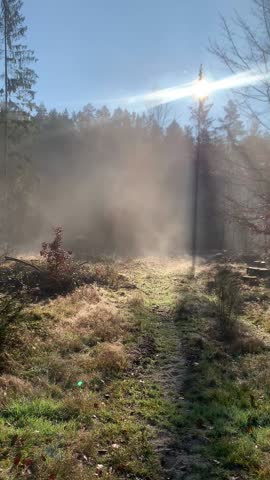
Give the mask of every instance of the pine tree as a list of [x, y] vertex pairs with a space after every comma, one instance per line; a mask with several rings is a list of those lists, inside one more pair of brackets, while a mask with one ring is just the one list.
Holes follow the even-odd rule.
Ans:
[[227, 104], [224, 108], [225, 113], [224, 118], [219, 120], [221, 124], [219, 130], [225, 135], [225, 139], [228, 145], [236, 145], [240, 141], [244, 134], [244, 126], [237, 108], [236, 104], [230, 99]]
[[200, 145], [206, 145], [210, 144], [213, 139], [213, 131], [212, 127], [213, 123], [213, 119], [211, 118], [210, 113], [212, 106], [213, 105], [208, 103], [207, 98], [203, 98], [198, 101], [198, 106], [191, 108], [191, 119], [194, 124], [197, 131], [197, 140]]
[[183, 131], [181, 127], [179, 126], [178, 122], [174, 119], [168, 126], [166, 129], [166, 134], [167, 138], [172, 139], [172, 141], [176, 138], [180, 137], [183, 135]]
[[0, 30], [3, 40], [2, 51], [4, 58], [5, 71], [3, 77], [3, 87], [1, 92], [4, 97], [5, 107], [10, 111], [27, 114], [33, 110], [34, 106], [34, 94], [33, 87], [37, 80], [37, 76], [31, 66], [36, 60], [34, 52], [21, 42], [27, 32], [27, 28], [24, 24], [25, 18], [21, 13], [23, 3], [22, 0], [1, 0]]
[[0, 46], [0, 55], [3, 65], [3, 73], [0, 78], [2, 83], [0, 90], [1, 111], [3, 146], [2, 155], [2, 161], [4, 201], [4, 214], [7, 232], [10, 230], [7, 224], [7, 220], [10, 216], [10, 206], [13, 205], [12, 198], [12, 191], [16, 182], [16, 168], [20, 162], [20, 169], [24, 168], [25, 155], [21, 150], [19, 143], [20, 143], [30, 124], [31, 113], [34, 107], [34, 97], [35, 93], [33, 87], [37, 80], [37, 76], [31, 66], [36, 60], [33, 52], [22, 42], [28, 28], [24, 25], [25, 19], [21, 12], [23, 4], [22, 0], [1, 0], [0, 9], [0, 35], [2, 43]]

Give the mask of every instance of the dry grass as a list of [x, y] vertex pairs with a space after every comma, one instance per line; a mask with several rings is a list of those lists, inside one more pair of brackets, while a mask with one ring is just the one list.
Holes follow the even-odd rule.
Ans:
[[89, 308], [81, 311], [77, 316], [76, 320], [79, 328], [85, 329], [90, 329], [94, 339], [97, 341], [114, 341], [118, 339], [122, 335], [124, 326], [124, 322], [122, 318], [114, 307], [103, 301], [97, 305], [93, 305]]
[[68, 298], [71, 304], [76, 304], [76, 305], [81, 302], [85, 302], [89, 304], [90, 304], [98, 303], [100, 300], [100, 296], [98, 291], [96, 287], [86, 285], [76, 289], [75, 291], [71, 293]]
[[99, 396], [96, 394], [87, 390], [81, 390], [79, 391], [70, 393], [63, 399], [62, 403], [65, 410], [69, 416], [86, 416], [90, 417], [98, 411], [102, 407]]
[[88, 458], [95, 459], [96, 453], [97, 447], [98, 449], [97, 440], [93, 432], [90, 432], [82, 431], [78, 436], [74, 446], [74, 450], [81, 453], [82, 455], [86, 456], [86, 460]]
[[78, 363], [76, 358], [74, 359], [70, 358], [66, 359], [56, 354], [52, 354], [45, 358], [44, 358], [43, 362], [46, 366], [47, 372], [48, 383], [53, 383], [58, 384], [65, 388], [69, 388], [74, 385], [75, 385], [78, 380], [85, 380], [88, 378], [81, 367]]
[[255, 356], [249, 356], [243, 357], [241, 364], [242, 371], [245, 377], [251, 377], [254, 389], [258, 389], [259, 393], [262, 389], [270, 393], [270, 380], [269, 357], [269, 353], [264, 352], [260, 355]]
[[129, 306], [133, 309], [138, 309], [143, 307], [144, 305], [144, 301], [143, 296], [141, 292], [136, 292], [129, 298], [128, 302]]
[[262, 352], [265, 348], [265, 344], [262, 339], [249, 335], [245, 335], [245, 333], [242, 337], [239, 333], [239, 336], [233, 340], [232, 344], [230, 346], [230, 350], [232, 353], [243, 354], [254, 354]]
[[96, 351], [95, 364], [96, 368], [102, 372], [106, 375], [115, 374], [119, 373], [127, 368], [128, 364], [128, 357], [123, 345], [118, 343], [104, 343], [99, 345]]
[[[129, 304], [130, 293], [122, 290], [130, 289], [129, 276], [137, 285], [137, 278], [134, 274], [133, 267], [129, 267], [128, 276], [118, 275], [115, 268], [104, 265], [95, 269], [97, 283], [104, 287], [86, 286], [78, 288], [68, 295], [28, 305], [24, 310], [25, 318], [16, 331], [14, 346], [8, 350], [10, 374], [18, 374], [19, 382], [6, 372], [0, 385], [0, 393], [14, 389], [14, 397], [10, 396], [5, 403], [0, 424], [0, 434], [4, 439], [4, 447], [0, 461], [0, 477], [5, 474], [7, 479], [30, 476], [39, 480], [58, 480], [63, 479], [81, 480], [98, 477], [114, 479], [127, 478], [158, 478], [159, 464], [149, 442], [151, 433], [147, 429], [147, 420], [145, 415], [148, 405], [137, 403], [137, 398], [141, 398], [141, 385], [136, 376], [126, 377], [129, 364], [129, 350], [122, 345], [125, 341], [132, 351], [137, 338], [137, 324], [143, 318], [147, 323], [149, 313], [141, 295], [134, 294]], [[160, 415], [160, 401], [154, 388], [146, 382], [144, 395], [151, 404], [150, 413], [153, 418]], [[18, 453], [19, 465], [12, 465]], [[24, 460], [29, 460], [31, 465], [27, 470]], [[143, 281], [144, 271], [142, 277], [138, 271], [138, 282]], [[143, 312], [134, 309], [142, 306]], [[130, 394], [135, 397], [131, 404]]]
[[263, 304], [253, 303], [255, 304], [250, 304], [247, 313], [246, 311], [246, 316], [248, 320], [252, 323], [261, 327], [268, 333], [270, 333], [270, 307], [268, 303], [267, 304]]
[[31, 384], [27, 381], [15, 376], [7, 374], [0, 375], [0, 405], [5, 403], [7, 400], [17, 396], [26, 396], [28, 397], [33, 394], [33, 388]]
[[104, 285], [115, 288], [119, 283], [119, 276], [118, 271], [115, 265], [113, 265], [106, 263], [98, 263], [94, 265], [93, 270], [93, 276], [95, 281], [99, 284]]
[[55, 323], [50, 335], [50, 341], [55, 343], [55, 345], [62, 355], [83, 351], [86, 347], [90, 347], [100, 342], [109, 342], [116, 341], [121, 339], [126, 330], [125, 322], [114, 306], [103, 300], [98, 303], [94, 304], [83, 302], [78, 307], [78, 311], [73, 315], [62, 319]]

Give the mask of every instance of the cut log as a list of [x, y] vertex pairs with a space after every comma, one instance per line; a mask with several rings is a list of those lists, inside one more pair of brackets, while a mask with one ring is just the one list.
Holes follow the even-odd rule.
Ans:
[[242, 277], [243, 281], [247, 284], [251, 285], [252, 286], [258, 285], [259, 280], [257, 276], [246, 275]]
[[247, 274], [251, 276], [256, 276], [262, 278], [269, 278], [270, 276], [270, 269], [265, 268], [253, 267], [248, 267], [247, 270]]
[[264, 261], [257, 260], [253, 262], [253, 266], [255, 267], [262, 268], [266, 268], [266, 262]]

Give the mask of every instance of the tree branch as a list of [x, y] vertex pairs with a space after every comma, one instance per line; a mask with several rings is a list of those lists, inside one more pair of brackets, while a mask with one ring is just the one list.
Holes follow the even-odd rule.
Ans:
[[26, 266], [30, 267], [34, 269], [40, 273], [44, 273], [42, 269], [36, 266], [31, 263], [12, 257], [8, 256], [5, 256], [5, 260], [10, 261], [11, 261], [22, 264]]

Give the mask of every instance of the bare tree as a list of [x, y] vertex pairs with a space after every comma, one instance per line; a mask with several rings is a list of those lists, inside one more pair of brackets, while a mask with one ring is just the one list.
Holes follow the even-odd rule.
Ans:
[[150, 115], [152, 115], [153, 119], [162, 129], [166, 128], [166, 127], [171, 119], [172, 114], [171, 109], [171, 105], [167, 103], [165, 104], [161, 104], [154, 107], [150, 109]]
[[258, 121], [265, 129], [270, 130], [270, 126], [268, 122], [264, 120], [265, 115], [269, 115], [270, 105], [270, 0], [252, 0], [252, 22], [248, 22], [245, 18], [236, 11], [232, 20], [228, 21], [221, 15], [221, 25], [223, 36], [223, 43], [215, 42], [210, 42], [210, 52], [214, 54], [223, 64], [227, 66], [231, 73], [237, 74], [251, 71], [262, 76], [262, 80], [256, 84], [251, 85], [234, 90], [239, 105], [244, 112]]
[[[210, 42], [210, 51], [234, 74], [253, 73], [260, 76], [261, 81], [234, 90], [235, 99], [242, 112], [248, 116], [257, 127], [261, 126], [265, 130], [270, 131], [270, 125], [265, 116], [269, 116], [270, 106], [270, 0], [252, 0], [252, 19], [248, 21], [236, 11], [232, 20], [228, 21], [221, 16], [221, 25], [223, 36], [222, 42]], [[230, 187], [227, 191], [226, 203], [229, 208], [229, 216], [242, 230], [246, 237], [249, 230], [256, 236], [263, 236], [268, 240], [270, 233], [270, 201], [269, 194], [270, 188], [268, 163], [264, 151], [267, 140], [258, 133], [256, 136], [252, 135], [234, 145], [226, 155], [227, 172], [225, 180]], [[226, 117], [223, 121], [223, 127], [226, 123]], [[260, 161], [261, 156], [264, 160]]]

